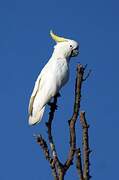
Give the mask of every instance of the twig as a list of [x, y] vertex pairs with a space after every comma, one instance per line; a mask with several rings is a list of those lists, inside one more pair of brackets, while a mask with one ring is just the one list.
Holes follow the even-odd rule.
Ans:
[[58, 176], [61, 174], [62, 170], [62, 166], [61, 162], [60, 162], [56, 151], [55, 144], [53, 140], [52, 131], [52, 124], [54, 117], [55, 110], [57, 109], [57, 98], [60, 96], [59, 93], [54, 96], [54, 100], [53, 103], [49, 103], [50, 109], [48, 123], [47, 121], [46, 125], [48, 129], [48, 138], [51, 150], [53, 161], [54, 167], [55, 165], [56, 172], [58, 172]]
[[50, 156], [47, 144], [46, 142], [41, 135], [39, 135], [35, 138], [37, 138], [37, 142], [40, 146], [43, 151], [46, 158], [50, 163], [52, 160], [52, 158]]
[[45, 141], [41, 135], [37, 135], [39, 136], [36, 136], [37, 142], [40, 146], [44, 153], [46, 160], [48, 160], [49, 163], [52, 170], [52, 174], [53, 174], [55, 180], [59, 180], [58, 179], [57, 173], [55, 167], [53, 163], [53, 160], [50, 156], [50, 155], [46, 141]]
[[57, 96], [58, 98], [57, 94], [54, 98], [54, 102], [52, 103], [47, 104], [50, 106], [49, 118], [47, 123], [46, 121], [46, 125], [48, 129], [47, 133], [48, 131], [48, 139], [50, 144], [51, 152], [52, 150], [52, 155], [57, 157], [57, 155], [54, 142], [53, 143], [52, 129], [52, 122], [54, 118], [54, 114], [56, 109], [57, 109]]
[[66, 173], [69, 168], [73, 163], [73, 161], [75, 153], [76, 153], [77, 161], [76, 166], [77, 164], [77, 168], [80, 178], [80, 180], [89, 180], [90, 177], [89, 172], [89, 153], [90, 153], [88, 141], [88, 126], [85, 117], [85, 113], [83, 112], [81, 112], [80, 117], [80, 119], [83, 131], [83, 157], [84, 155], [83, 164], [83, 171], [82, 169], [81, 154], [80, 149], [77, 149], [76, 151], [76, 139], [75, 124], [77, 120], [79, 113], [81, 97], [81, 91], [82, 85], [84, 78], [84, 73], [86, 66], [84, 68], [82, 65], [78, 65], [77, 68], [77, 74], [75, 86], [75, 95], [74, 108], [72, 117], [69, 121], [70, 139], [70, 145], [69, 150], [68, 157], [65, 163], [63, 165], [60, 161], [58, 157], [53, 138], [52, 131], [52, 124], [54, 117], [55, 111], [57, 108], [57, 99], [59, 96], [59, 94], [57, 94], [54, 98], [54, 99], [53, 103], [49, 103], [50, 109], [48, 122], [46, 123], [48, 136], [49, 143], [50, 145], [51, 155], [50, 155], [46, 141], [43, 139], [41, 135], [37, 137], [37, 141], [42, 149], [46, 158], [49, 162], [52, 169], [52, 172], [55, 180], [64, 180], [64, 177]]
[[80, 106], [81, 94], [81, 90], [83, 79], [84, 69], [82, 65], [78, 65], [77, 68], [77, 75], [75, 87], [75, 95], [74, 110], [73, 115], [71, 119], [72, 120], [69, 120], [70, 136], [70, 145], [69, 154], [64, 166], [65, 168], [65, 173], [68, 169], [72, 164], [72, 163], [76, 149], [76, 138], [75, 125], [79, 112]]
[[79, 147], [76, 151], [76, 166], [80, 179], [80, 180], [84, 180], [83, 175], [82, 165], [81, 156], [81, 152]]
[[83, 81], [86, 81], [87, 79], [90, 75], [92, 71], [91, 69], [90, 69], [87, 74], [83, 79]]
[[83, 174], [84, 180], [89, 180], [91, 177], [89, 173], [89, 165], [90, 167], [89, 157], [90, 151], [91, 153], [89, 146], [89, 142], [88, 131], [89, 125], [87, 123], [85, 116], [85, 112], [81, 112], [80, 115], [80, 122], [82, 127], [83, 133], [82, 131], [83, 135], [83, 140], [82, 138], [83, 145]]

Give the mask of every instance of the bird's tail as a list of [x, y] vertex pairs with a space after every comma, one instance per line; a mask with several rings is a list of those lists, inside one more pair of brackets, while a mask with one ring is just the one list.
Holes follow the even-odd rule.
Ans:
[[31, 126], [36, 124], [40, 122], [43, 116], [43, 114], [45, 109], [45, 105], [41, 110], [36, 113], [29, 116], [29, 125], [31, 125]]

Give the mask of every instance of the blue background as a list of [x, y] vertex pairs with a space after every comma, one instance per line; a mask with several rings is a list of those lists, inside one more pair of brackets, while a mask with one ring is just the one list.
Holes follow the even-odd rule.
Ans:
[[[66, 160], [69, 144], [69, 133], [67, 121], [71, 116], [74, 96], [75, 73], [76, 67], [79, 62], [84, 65], [88, 63], [88, 68], [94, 70], [83, 86], [81, 109], [86, 111], [87, 119], [90, 125], [90, 146], [93, 151], [91, 155], [91, 174], [94, 180], [106, 179], [110, 180], [118, 178], [119, 146], [118, 136], [119, 126], [119, 115], [118, 110], [119, 94], [119, 87], [118, 83], [119, 73], [119, 12], [118, 8], [119, 4], [118, 0], [102, 0], [98, 1], [92, 0], [88, 1], [74, 0], [75, 1], [68, 0], [52, 1], [40, 0], [15, 0], [5, 0], [0, 2], [0, 112], [0, 180], [40, 180], [52, 179], [52, 177], [48, 162], [44, 158], [42, 151], [36, 143], [33, 137], [34, 133], [41, 133], [47, 139], [45, 123], [48, 117], [49, 107], [47, 107], [43, 120], [39, 125], [32, 128], [28, 126], [28, 117], [27, 110], [30, 96], [37, 76], [51, 55], [53, 50], [54, 43], [49, 35], [50, 29], [62, 36], [76, 40], [80, 43], [80, 56], [72, 59], [70, 64], [71, 74], [70, 80], [66, 86], [61, 91], [62, 97], [58, 100], [59, 108], [55, 117], [55, 122], [53, 126], [53, 131], [55, 138], [57, 150], [61, 160], [64, 162]], [[67, 174], [65, 178], [71, 180], [78, 179], [77, 172], [74, 166]], [[79, 142], [81, 137], [79, 130], [77, 130]], [[80, 125], [77, 122], [77, 127]]]

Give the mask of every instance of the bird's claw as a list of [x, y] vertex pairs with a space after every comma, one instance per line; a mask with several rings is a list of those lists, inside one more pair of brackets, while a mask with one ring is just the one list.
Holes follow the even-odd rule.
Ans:
[[56, 95], [57, 97], [61, 97], [61, 93], [60, 95], [59, 91]]

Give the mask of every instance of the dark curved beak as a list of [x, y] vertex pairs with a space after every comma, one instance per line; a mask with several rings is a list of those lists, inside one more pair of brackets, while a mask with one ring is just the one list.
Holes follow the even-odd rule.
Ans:
[[79, 49], [77, 48], [75, 49], [73, 49], [71, 55], [73, 57], [78, 55], [79, 53]]

